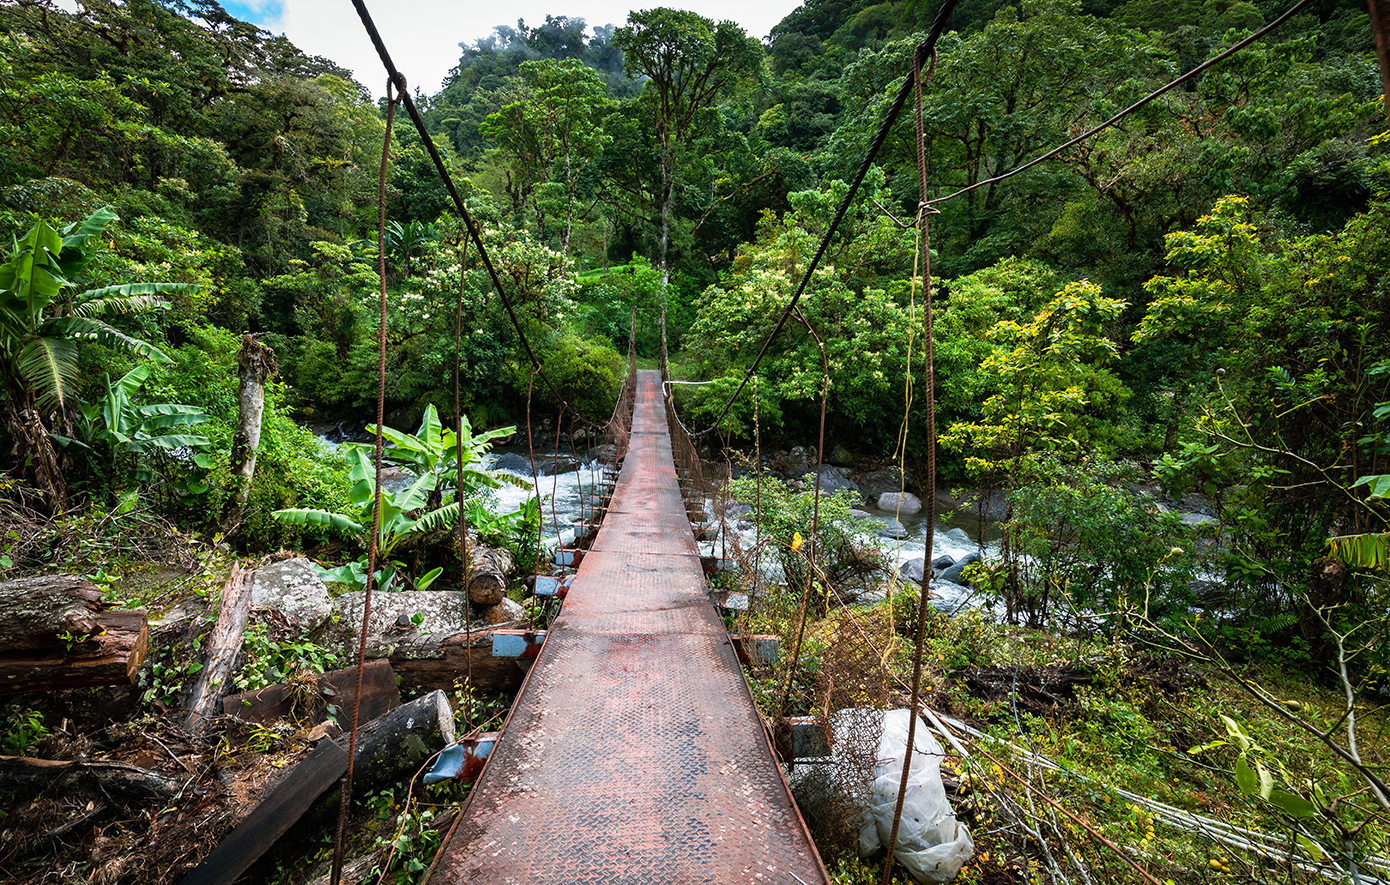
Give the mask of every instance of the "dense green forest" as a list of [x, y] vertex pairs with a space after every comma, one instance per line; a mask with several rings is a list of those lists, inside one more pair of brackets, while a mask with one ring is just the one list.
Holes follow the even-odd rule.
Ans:
[[[763, 38], [689, 12], [657, 7], [604, 27], [559, 14], [462, 45], [458, 65], [438, 90], [413, 96], [481, 234], [550, 386], [540, 383], [411, 121], [396, 113], [385, 192], [384, 282], [378, 273], [377, 188], [387, 109], [345, 70], [229, 14], [214, 0], [80, 0], [74, 14], [47, 0], [2, 0], [0, 17], [0, 371], [0, 579], [60, 568], [77, 535], [113, 528], [132, 509], [250, 555], [326, 542], [355, 556], [360, 534], [340, 523], [276, 520], [274, 510], [354, 511], [352, 464], [312, 440], [311, 421], [375, 421], [379, 286], [387, 291], [385, 424], [405, 432], [433, 419], [453, 427], [456, 347], [462, 412], [478, 432], [524, 421], [606, 420], [622, 380], [630, 332], [644, 361], [662, 349], [654, 309], [663, 309], [674, 370], [689, 382], [678, 402], [692, 428], [715, 421], [800, 280], [937, 10], [923, 0], [808, 0]], [[1371, 24], [1364, 4], [1315, 0], [1274, 32], [1091, 139], [1018, 176], [992, 181], [1217, 54], [1283, 13], [1287, 0], [964, 0], [940, 42], [923, 105], [929, 201], [945, 197], [929, 216], [940, 486], [999, 491], [1004, 542], [974, 577], [1011, 623], [1089, 631], [1111, 629], [1116, 611], [1138, 612], [1168, 630], [1200, 606], [1208, 640], [1324, 673], [1345, 636], [1375, 637], [1350, 669], [1364, 692], [1386, 696], [1390, 460], [1390, 126]], [[838, 230], [800, 308], [715, 436], [732, 449], [816, 444], [823, 341], [829, 368], [827, 437], [867, 465], [900, 462], [919, 489], [926, 452], [916, 151], [911, 114], [902, 115]], [[247, 502], [237, 501], [238, 360], [247, 334], [274, 353], [260, 454]], [[1197, 526], [1155, 502], [1205, 511]]]

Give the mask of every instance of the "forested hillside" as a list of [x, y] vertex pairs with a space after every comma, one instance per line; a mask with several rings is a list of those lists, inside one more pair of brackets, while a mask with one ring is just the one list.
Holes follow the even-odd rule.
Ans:
[[[0, 0], [0, 427], [0, 580], [53, 571], [97, 572], [166, 553], [169, 536], [246, 557], [314, 545], [325, 565], [365, 562], [364, 529], [351, 519], [275, 518], [275, 510], [358, 515], [363, 466], [318, 443], [308, 426], [374, 422], [378, 397], [378, 295], [385, 291], [385, 425], [404, 433], [459, 426], [453, 398], [485, 451], [487, 430], [531, 420], [553, 434], [580, 415], [606, 422], [622, 380], [630, 333], [642, 361], [660, 353], [658, 309], [681, 388], [677, 403], [692, 428], [716, 421], [795, 290], [937, 11], [926, 0], [808, 0], [763, 37], [689, 11], [652, 8], [610, 25], [556, 13], [460, 44], [459, 64], [440, 86], [412, 82], [415, 102], [473, 217], [548, 384], [539, 380], [413, 124], [396, 112], [385, 186], [384, 256], [377, 253], [378, 172], [388, 112], [343, 68], [230, 15], [214, 0], [79, 0], [75, 14], [48, 0]], [[995, 491], [1001, 540], [972, 580], [1002, 620], [1035, 628], [1118, 636], [1117, 613], [1138, 612], [1170, 631], [1195, 611], [1211, 612], [1197, 634], [1215, 647], [1327, 676], [1352, 644], [1362, 652], [1344, 672], [1367, 697], [1386, 699], [1390, 458], [1390, 125], [1371, 23], [1364, 3], [1312, 0], [1275, 31], [1062, 155], [1002, 181], [995, 179], [1107, 118], [1278, 18], [1294, 0], [963, 0], [938, 46], [922, 105], [928, 194], [919, 194], [912, 113], [903, 113], [834, 236], [799, 308], [708, 442], [707, 457], [816, 444], [821, 413], [822, 349], [829, 369], [825, 441], [867, 468], [899, 464], [922, 497], [926, 450], [918, 203], [928, 201], [940, 488]], [[238, 378], [255, 343], [273, 366], [254, 481], [239, 480]], [[458, 562], [444, 550], [397, 563], [405, 581]], [[524, 519], [498, 530], [516, 544]]]

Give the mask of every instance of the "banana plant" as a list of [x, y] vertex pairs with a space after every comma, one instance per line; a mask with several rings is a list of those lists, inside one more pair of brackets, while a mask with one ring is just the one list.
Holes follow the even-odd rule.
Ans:
[[165, 305], [162, 295], [200, 291], [200, 285], [170, 283], [136, 283], [86, 289], [78, 281], [97, 252], [101, 236], [118, 215], [105, 207], [83, 221], [58, 230], [41, 220], [13, 245], [0, 268], [0, 406], [21, 462], [28, 465], [56, 511], [66, 505], [67, 486], [49, 434], [67, 421], [66, 406], [76, 389], [79, 347], [89, 341], [157, 360], [169, 360], [154, 345], [124, 333], [102, 318], [154, 310]]
[[72, 438], [54, 434], [53, 439], [60, 447], [85, 449], [112, 467], [126, 454], [136, 459], [129, 476], [137, 481], [149, 482], [154, 474], [140, 464], [140, 457], [158, 449], [169, 451], [181, 448], [195, 450], [210, 447], [211, 441], [201, 434], [164, 431], [191, 426], [211, 419], [198, 407], [169, 403], [136, 406], [131, 400], [149, 376], [150, 368], [142, 365], [134, 368], [113, 383], [107, 376], [105, 396], [95, 403], [79, 403], [78, 437]]
[[[377, 586], [385, 590], [398, 589], [398, 584], [409, 584], [412, 589], [425, 590], [438, 576], [443, 569], [436, 568], [422, 576], [411, 578], [404, 564], [391, 558], [395, 550], [405, 541], [448, 526], [458, 518], [458, 504], [430, 510], [425, 509], [427, 502], [437, 483], [437, 476], [430, 471], [417, 477], [407, 488], [394, 492], [384, 489], [380, 493], [380, 522], [377, 538], [377, 549], [381, 567], [376, 574]], [[316, 525], [359, 534], [366, 543], [377, 493], [374, 465], [365, 447], [351, 447], [345, 453], [350, 466], [350, 502], [357, 510], [353, 515], [316, 509], [292, 508], [273, 512], [275, 518], [293, 525]], [[355, 589], [362, 589], [367, 583], [365, 561], [361, 560], [337, 568], [320, 570], [326, 579], [346, 584]]]
[[[443, 428], [434, 405], [430, 404], [426, 409], [419, 428], [413, 435], [386, 427], [381, 428], [384, 442], [383, 458], [406, 468], [417, 476], [452, 474], [458, 451], [459, 435], [451, 428]], [[461, 497], [465, 498], [482, 488], [498, 489], [503, 481], [510, 481], [509, 477], [499, 477], [468, 466], [485, 454], [495, 440], [508, 437], [515, 433], [515, 425], [474, 434], [466, 414], [461, 421], [464, 468], [461, 472]], [[343, 447], [350, 451], [374, 452], [374, 446], [366, 443], [350, 443]], [[437, 509], [441, 502], [441, 494], [436, 490], [431, 494], [429, 502], [431, 509]], [[367, 425], [367, 431], [376, 433], [376, 425]]]

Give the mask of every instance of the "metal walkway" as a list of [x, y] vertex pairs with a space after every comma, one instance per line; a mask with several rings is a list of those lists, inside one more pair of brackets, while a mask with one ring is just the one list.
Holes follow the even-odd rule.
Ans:
[[473, 885], [477, 883], [774, 883], [820, 885], [829, 881], [787, 789], [722, 623], [709, 601], [697, 549], [676, 477], [657, 371], [639, 372], [630, 442], [612, 501], [595, 542], [583, 558], [564, 604], [513, 708], [510, 721], [427, 880], [428, 885]]

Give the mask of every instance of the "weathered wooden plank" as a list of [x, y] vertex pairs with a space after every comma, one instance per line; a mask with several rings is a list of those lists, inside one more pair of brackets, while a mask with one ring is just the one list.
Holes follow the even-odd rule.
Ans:
[[[316, 679], [313, 698], [305, 709], [296, 710], [294, 700], [285, 684], [278, 684], [251, 691], [228, 696], [222, 700], [224, 713], [249, 722], [264, 722], [294, 715], [315, 723], [326, 719], [328, 704], [338, 709], [337, 721], [345, 727], [352, 710], [356, 688], [356, 667], [351, 667], [320, 674]], [[364, 667], [359, 721], [370, 721], [400, 706], [400, 695], [395, 673], [388, 660], [369, 661]]]
[[167, 798], [177, 792], [182, 784], [181, 779], [118, 761], [96, 761], [88, 762], [49, 760], [25, 757], [0, 756], [0, 792], [27, 796], [37, 794], [51, 788], [64, 792], [80, 791], [123, 795], [130, 798], [143, 800]]
[[204, 657], [205, 664], [189, 695], [184, 726], [188, 731], [198, 731], [203, 720], [221, 707], [220, 701], [228, 686], [233, 666], [243, 644], [246, 624], [249, 615], [254, 579], [254, 571], [243, 571], [238, 563], [233, 565], [231, 573], [222, 591], [218, 617], [205, 644]]
[[182, 881], [180, 885], [231, 885], [305, 813], [347, 770], [348, 752], [334, 742], [324, 740], [277, 785], [267, 797]]

